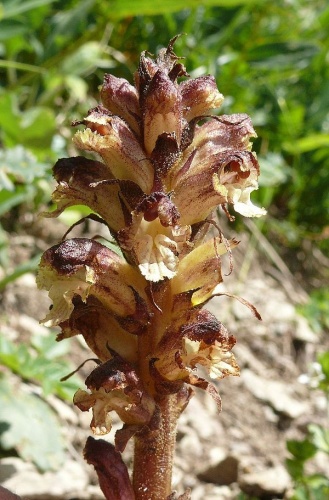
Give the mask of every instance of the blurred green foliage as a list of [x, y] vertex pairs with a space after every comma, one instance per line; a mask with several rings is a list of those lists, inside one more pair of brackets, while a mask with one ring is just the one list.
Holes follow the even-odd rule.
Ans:
[[298, 308], [299, 312], [306, 317], [313, 331], [320, 334], [323, 329], [329, 332], [329, 317], [328, 313], [329, 295], [329, 288], [324, 287], [313, 290], [310, 294], [309, 300], [307, 304], [300, 305]]
[[[246, 112], [251, 115], [259, 136], [255, 143], [263, 168], [262, 189], [254, 196], [269, 208], [268, 223], [264, 229], [278, 234], [281, 245], [298, 247], [302, 238], [316, 239], [321, 249], [328, 250], [326, 238], [329, 224], [329, 153], [329, 80], [327, 58], [329, 47], [328, 29], [329, 9], [326, 0], [281, 0], [277, 2], [238, 0], [171, 1], [163, 2], [148, 0], [137, 2], [126, 0], [103, 2], [96, 0], [69, 1], [33, 0], [4, 0], [0, 14], [0, 86], [1, 145], [5, 151], [0, 158], [0, 182], [3, 189], [0, 196], [0, 215], [6, 209], [36, 195], [36, 191], [22, 186], [28, 181], [21, 172], [13, 171], [12, 159], [17, 155], [17, 163], [26, 162], [26, 169], [35, 161], [34, 175], [36, 186], [39, 179], [45, 177], [55, 159], [69, 148], [72, 134], [70, 127], [71, 120], [85, 115], [87, 109], [95, 104], [104, 72], [109, 72], [129, 79], [136, 68], [140, 51], [145, 50], [155, 53], [177, 33], [186, 33], [176, 43], [177, 54], [186, 56], [185, 63], [192, 76], [210, 73], [216, 76], [219, 88], [226, 98], [221, 112]], [[17, 186], [18, 193], [14, 193], [12, 183]]]
[[40, 470], [45, 471], [51, 469], [57, 470], [63, 463], [65, 458], [64, 449], [65, 447], [63, 438], [61, 434], [61, 426], [57, 415], [47, 403], [35, 393], [26, 391], [26, 387], [21, 384], [14, 386], [15, 390], [15, 398], [12, 397], [13, 389], [13, 383], [2, 377], [0, 382], [0, 457], [13, 456], [19, 456], [27, 462], [33, 462]]
[[[311, 423], [308, 427], [308, 432], [306, 436], [303, 440], [291, 440], [287, 442], [287, 446], [290, 456], [286, 461], [286, 465], [294, 483], [294, 491], [290, 500], [323, 500], [329, 497], [329, 474], [324, 475], [316, 472], [312, 473], [307, 472], [307, 468], [308, 462], [320, 453], [325, 454], [329, 456], [329, 428]], [[318, 371], [317, 378], [312, 381], [313, 388], [322, 390], [326, 397], [329, 411], [329, 350], [318, 356]]]
[[[60, 379], [72, 371], [72, 366], [63, 357], [68, 354], [70, 348], [69, 343], [55, 343], [51, 335], [45, 337], [38, 334], [33, 335], [28, 343], [15, 344], [0, 333], [0, 363], [2, 367], [0, 378], [0, 457], [18, 454], [25, 460], [34, 462], [40, 470], [58, 469], [64, 461], [64, 454], [65, 444], [62, 436], [60, 418], [45, 398], [49, 395], [54, 395], [62, 399], [71, 401], [73, 393], [80, 387], [80, 380], [75, 376], [61, 382]], [[14, 378], [11, 373], [16, 374]]]
[[0, 360], [1, 364], [9, 369], [23, 380], [28, 381], [41, 386], [44, 396], [53, 394], [65, 400], [70, 401], [75, 390], [77, 390], [80, 384], [80, 380], [76, 377], [61, 382], [60, 379], [72, 371], [72, 366], [63, 357], [68, 354], [70, 347], [70, 342], [55, 343], [51, 335], [45, 337], [38, 335], [33, 335], [28, 344], [22, 343], [18, 345], [8, 340], [4, 336], [0, 337]]

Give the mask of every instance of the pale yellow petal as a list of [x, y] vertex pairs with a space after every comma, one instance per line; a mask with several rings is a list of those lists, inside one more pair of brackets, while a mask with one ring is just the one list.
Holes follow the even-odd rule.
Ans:
[[[172, 290], [174, 294], [177, 294], [191, 290], [196, 290], [193, 294], [191, 299], [193, 306], [204, 303], [211, 295], [214, 289], [222, 280], [220, 256], [227, 252], [227, 247], [224, 243], [220, 242], [219, 238], [213, 238], [195, 248], [181, 260], [178, 266], [176, 275], [172, 281]], [[227, 245], [232, 249], [239, 243], [235, 240], [229, 240]]]

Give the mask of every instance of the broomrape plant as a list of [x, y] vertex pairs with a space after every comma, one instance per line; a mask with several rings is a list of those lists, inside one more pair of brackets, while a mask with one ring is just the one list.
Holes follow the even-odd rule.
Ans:
[[[211, 75], [177, 82], [179, 78], [189, 76], [173, 50], [176, 36], [155, 60], [143, 52], [132, 85], [123, 79], [106, 74], [101, 91], [102, 104], [90, 110], [86, 118], [73, 124], [84, 127], [74, 135], [74, 143], [80, 150], [97, 153], [99, 161], [80, 156], [60, 159], [54, 167], [54, 176], [58, 184], [52, 197], [58, 208], [47, 217], [57, 217], [66, 207], [85, 203], [96, 215], [92, 216], [106, 225], [121, 251], [120, 255], [94, 239], [79, 238], [67, 239], [46, 251], [42, 256], [37, 281], [39, 287], [48, 290], [53, 305], [43, 322], [48, 326], [60, 326], [59, 340], [81, 334], [97, 358], [97, 366], [86, 379], [87, 390], [78, 390], [73, 401], [83, 412], [92, 409], [91, 429], [98, 437], [111, 431], [111, 412], [117, 412], [124, 426], [115, 434], [115, 446], [106, 441], [89, 437], [84, 451], [86, 460], [95, 466], [106, 499], [164, 500], [177, 498], [170, 490], [177, 420], [193, 393], [193, 386], [208, 391], [221, 409], [220, 397], [214, 384], [198, 375], [198, 364], [209, 372], [209, 379], [219, 380], [229, 375], [239, 376], [239, 368], [232, 352], [235, 339], [212, 313], [202, 308], [212, 297], [225, 294], [222, 289], [221, 256], [232, 252], [238, 241], [225, 239], [212, 215], [218, 206], [232, 221], [228, 206], [246, 217], [263, 215], [266, 211], [251, 204], [250, 193], [258, 187], [259, 166], [250, 141], [256, 134], [247, 114], [213, 116], [211, 112], [219, 107], [224, 99]], [[132, 482], [121, 456], [128, 440], [133, 437], [135, 442]], [[254, 307], [238, 298], [258, 316]], [[191, 498], [187, 492], [178, 498]], [[217, 234], [209, 236], [210, 228]]]

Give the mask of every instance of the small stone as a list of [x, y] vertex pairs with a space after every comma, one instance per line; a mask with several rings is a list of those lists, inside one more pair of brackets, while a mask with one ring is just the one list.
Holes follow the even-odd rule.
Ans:
[[48, 402], [56, 412], [58, 414], [62, 421], [69, 423], [75, 426], [78, 426], [79, 418], [78, 420], [78, 415], [74, 410], [72, 404], [71, 406], [58, 398], [52, 395], [49, 395], [47, 401], [48, 399]]
[[[63, 465], [61, 469], [55, 472], [49, 472], [41, 473], [31, 464], [27, 464], [21, 461], [12, 463], [16, 469], [16, 473], [7, 478], [2, 484], [5, 487], [24, 498], [37, 498], [50, 500], [71, 498], [72, 496], [76, 496], [77, 492], [84, 491], [88, 485], [88, 476], [86, 468], [80, 464], [71, 460], [67, 460]], [[48, 486], [51, 485], [51, 490]]]
[[19, 458], [13, 457], [10, 457], [1, 459], [0, 476], [0, 483], [4, 486], [4, 482], [12, 477], [16, 474], [21, 472], [25, 470], [29, 471], [33, 469], [33, 466], [30, 464], [25, 462]]
[[190, 429], [190, 433], [183, 436], [183, 438], [179, 441], [178, 446], [179, 451], [180, 449], [182, 457], [188, 457], [188, 462], [197, 458], [200, 456], [200, 451], [202, 451], [203, 447], [198, 436], [195, 431], [191, 430]]
[[235, 456], [229, 455], [223, 449], [219, 448], [212, 448], [210, 456], [210, 464], [203, 470], [198, 474], [200, 480], [220, 485], [229, 485], [237, 481], [238, 475], [238, 466], [239, 462]]
[[183, 471], [176, 466], [174, 465], [173, 469], [172, 486], [175, 489], [182, 484], [183, 478]]
[[[86, 491], [86, 495], [85, 498], [87, 500], [104, 500], [104, 495], [99, 486], [95, 485], [89, 485]], [[80, 493], [80, 495], [79, 500], [83, 500]]]
[[290, 478], [287, 472], [283, 466], [278, 465], [270, 469], [241, 475], [238, 482], [239, 486], [243, 492], [251, 496], [262, 497], [265, 495], [282, 496], [286, 490], [290, 487]]
[[15, 284], [19, 286], [27, 287], [28, 288], [32, 288], [34, 291], [36, 287], [35, 280], [35, 275], [32, 273], [24, 273], [24, 274], [19, 277], [19, 278], [15, 280]]
[[306, 343], [316, 344], [318, 342], [319, 338], [317, 334], [311, 329], [307, 320], [307, 319], [301, 316], [296, 316], [296, 324], [294, 334], [294, 338], [295, 338], [302, 341]]
[[212, 484], [202, 484], [192, 489], [192, 496], [193, 500], [232, 500], [237, 498], [236, 494], [230, 487], [226, 486], [220, 486]]
[[37, 320], [31, 317], [26, 314], [21, 314], [14, 318], [13, 322], [15, 326], [15, 327], [20, 329], [20, 331], [24, 331], [30, 334], [31, 334], [32, 331], [34, 335], [45, 336], [49, 336], [49, 329], [40, 324]]
[[245, 369], [241, 375], [242, 380], [247, 388], [255, 397], [268, 404], [278, 413], [286, 416], [291, 419], [296, 419], [308, 411], [308, 404], [300, 402], [290, 395], [288, 386], [281, 382], [265, 379], [260, 377], [252, 372], [251, 370]]
[[[209, 439], [213, 441], [218, 436], [223, 436], [223, 426], [218, 418], [218, 414], [216, 412], [216, 418], [211, 418], [211, 411], [199, 397], [193, 397], [190, 401], [185, 411], [181, 416], [179, 422], [179, 428], [183, 429], [187, 427], [195, 430], [200, 439], [206, 440]], [[211, 399], [211, 403], [214, 407], [216, 406]]]

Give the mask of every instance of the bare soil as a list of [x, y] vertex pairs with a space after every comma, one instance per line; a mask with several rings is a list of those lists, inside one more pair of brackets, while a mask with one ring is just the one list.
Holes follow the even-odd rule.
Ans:
[[[174, 475], [174, 486], [181, 495], [186, 488], [192, 488], [192, 500], [276, 498], [289, 498], [292, 486], [284, 468], [287, 439], [304, 438], [309, 423], [326, 423], [326, 405], [322, 393], [302, 383], [301, 375], [310, 374], [318, 352], [328, 348], [328, 335], [313, 332], [305, 320], [296, 312], [296, 305], [307, 300], [307, 282], [303, 282], [302, 266], [292, 274], [288, 263], [283, 262], [272, 246], [249, 225], [242, 237], [240, 246], [234, 253], [235, 269], [225, 282], [226, 290], [241, 296], [255, 305], [263, 318], [260, 323], [239, 301], [223, 297], [214, 299], [208, 306], [238, 340], [234, 351], [241, 370], [241, 377], [225, 379], [217, 383], [222, 400], [223, 411], [219, 415], [214, 403], [207, 394], [197, 391], [180, 421], [177, 438], [177, 452]], [[33, 273], [28, 273], [8, 285], [0, 296], [0, 315], [2, 334], [18, 343], [27, 341], [49, 307], [49, 301], [45, 294], [36, 289]], [[103, 498], [96, 486], [96, 478], [92, 468], [83, 463], [82, 450], [89, 433], [90, 415], [79, 413], [77, 409], [65, 403], [57, 405], [56, 409], [63, 424], [63, 431], [67, 444], [67, 461], [78, 463], [84, 476], [81, 489], [76, 485], [69, 491], [58, 496], [56, 481], [44, 476], [47, 486], [47, 494], [27, 489], [24, 498], [31, 500], [44, 498], [81, 499]], [[37, 220], [22, 217], [19, 232], [10, 232], [10, 267], [14, 268], [59, 241], [66, 228], [59, 220]], [[77, 366], [90, 355], [78, 340], [74, 340], [70, 360]], [[4, 486], [15, 485], [17, 493], [23, 494], [24, 490], [18, 470], [2, 479]], [[101, 229], [92, 222], [75, 228], [70, 236], [100, 233]], [[328, 465], [323, 458], [310, 464], [314, 471], [324, 472]], [[129, 464], [131, 458], [132, 448], [130, 444], [124, 454]], [[271, 481], [271, 470], [276, 478], [276, 492]], [[88, 366], [80, 371], [82, 377], [88, 373]], [[114, 419], [114, 429], [121, 425]]]

